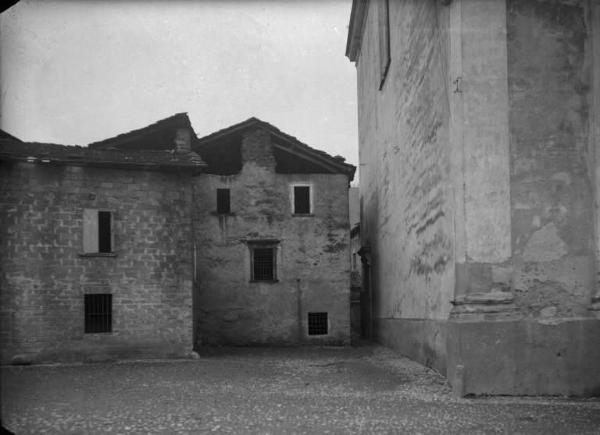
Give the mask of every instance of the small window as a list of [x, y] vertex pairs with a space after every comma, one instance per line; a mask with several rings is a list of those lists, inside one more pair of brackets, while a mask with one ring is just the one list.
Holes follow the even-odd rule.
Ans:
[[83, 220], [83, 243], [84, 253], [113, 253], [113, 213], [110, 211], [102, 211], [94, 209], [84, 209]]
[[294, 214], [311, 214], [310, 201], [310, 186], [294, 186]]
[[250, 250], [251, 276], [251, 281], [277, 281], [277, 247], [278, 241], [274, 240], [248, 241], [248, 246]]
[[271, 247], [266, 248], [262, 247], [261, 248], [255, 247], [253, 250], [253, 275], [252, 279], [255, 281], [273, 281], [275, 278], [275, 248]]
[[85, 333], [104, 333], [112, 331], [112, 294], [84, 294], [85, 316]]
[[313, 312], [308, 314], [308, 335], [328, 335], [328, 312]]
[[379, 49], [380, 77], [379, 90], [382, 90], [391, 62], [390, 37], [389, 6], [389, 0], [379, 0], [378, 8], [379, 16]]
[[223, 189], [219, 188], [221, 189], [217, 189], [217, 214], [228, 214], [231, 212], [230, 205], [230, 189]]

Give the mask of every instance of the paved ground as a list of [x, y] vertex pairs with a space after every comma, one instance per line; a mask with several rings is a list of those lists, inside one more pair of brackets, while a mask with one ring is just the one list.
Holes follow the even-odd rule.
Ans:
[[367, 346], [356, 348], [228, 349], [215, 350], [197, 360], [112, 363], [56, 366], [2, 367], [2, 423], [15, 433], [78, 433], [82, 434], [105, 433], [353, 433], [462, 434], [494, 433], [507, 434], [525, 433], [548, 434], [600, 434], [600, 400], [537, 399], [533, 398], [494, 398], [454, 399], [445, 380], [435, 373], [382, 347]]

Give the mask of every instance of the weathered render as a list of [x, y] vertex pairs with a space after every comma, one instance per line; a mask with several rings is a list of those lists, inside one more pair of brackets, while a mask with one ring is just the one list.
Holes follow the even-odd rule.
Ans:
[[[256, 119], [251, 119], [199, 140], [194, 149], [210, 163], [207, 171], [195, 179], [195, 232], [198, 243], [196, 278], [197, 306], [197, 344], [286, 344], [299, 343], [348, 344], [350, 339], [349, 305], [350, 301], [348, 189], [355, 167], [311, 149], [266, 123]], [[251, 245], [266, 241], [276, 246], [276, 279], [269, 281], [253, 281], [251, 275]], [[294, 214], [293, 188], [297, 185], [310, 186], [311, 214]], [[328, 333], [321, 335], [309, 335], [307, 321], [310, 312], [327, 313]], [[227, 213], [218, 213], [216, 189], [229, 189], [231, 210]]]
[[[192, 351], [192, 254], [191, 175], [203, 166], [198, 157], [195, 162], [186, 156], [174, 156], [168, 152], [122, 153], [94, 151], [79, 147], [23, 143], [8, 139], [0, 143], [0, 289], [0, 340], [3, 363], [18, 363], [151, 356], [183, 356]], [[112, 246], [109, 253], [84, 251], [84, 216], [86, 210], [109, 210], [112, 214]], [[93, 294], [112, 294], [112, 325], [111, 332], [92, 334], [84, 332], [84, 296]]]
[[[375, 337], [446, 374], [459, 394], [597, 394], [600, 390], [600, 329], [597, 281], [599, 250], [598, 178], [600, 135], [600, 2], [589, 0], [489, 0], [415, 1], [357, 0], [353, 4], [346, 55], [357, 64], [362, 217], [361, 234], [364, 256], [369, 266]], [[386, 60], [389, 37], [389, 66]]]

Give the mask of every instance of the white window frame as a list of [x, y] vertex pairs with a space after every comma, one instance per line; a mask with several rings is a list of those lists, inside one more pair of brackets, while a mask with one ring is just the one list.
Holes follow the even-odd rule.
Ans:
[[[314, 187], [312, 183], [304, 182], [296, 182], [290, 184], [290, 202], [292, 214], [296, 216], [310, 216], [314, 214]], [[309, 213], [296, 213], [295, 208], [295, 187], [309, 187]]]

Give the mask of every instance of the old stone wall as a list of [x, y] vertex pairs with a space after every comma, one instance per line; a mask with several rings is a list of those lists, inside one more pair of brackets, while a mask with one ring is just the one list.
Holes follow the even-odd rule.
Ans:
[[593, 158], [588, 149], [590, 105], [592, 80], [589, 24], [586, 20], [586, 1], [525, 1], [509, 0], [508, 5], [508, 59], [511, 139], [510, 150], [513, 266], [515, 302], [525, 316], [548, 321], [558, 318], [587, 316], [595, 273], [593, 234], [593, 191], [594, 175], [590, 165]]
[[[196, 281], [195, 290], [197, 297], [196, 314], [198, 330], [196, 344], [274, 344], [317, 343], [348, 344], [350, 339], [350, 269], [348, 203], [348, 177], [341, 174], [276, 174], [269, 132], [259, 128], [246, 134], [242, 143], [243, 168], [240, 173], [228, 176], [203, 174], [195, 179], [195, 233], [198, 240], [195, 271]], [[277, 282], [251, 282], [250, 241], [274, 240], [277, 251]], [[310, 216], [293, 216], [292, 211], [293, 183], [311, 185], [312, 211]], [[307, 335], [307, 316], [309, 312], [328, 312], [329, 329], [327, 335]], [[216, 188], [230, 188], [231, 214], [216, 214]]]
[[[74, 360], [136, 356], [181, 356], [192, 349], [191, 190], [188, 176], [145, 171], [3, 162], [0, 171], [0, 305], [2, 361], [9, 362], [16, 356], [23, 361]], [[83, 212], [85, 208], [111, 210], [113, 215], [114, 256], [83, 256]], [[112, 333], [84, 333], [84, 297], [85, 293], [112, 293]]]
[[[452, 186], [450, 179], [449, 133], [448, 128], [449, 112], [446, 79], [444, 25], [440, 25], [439, 8], [434, 1], [389, 2], [391, 53], [391, 63], [383, 87], [380, 91], [379, 48], [379, 5], [384, 2], [371, 1], [369, 7], [358, 65], [359, 136], [360, 150], [360, 183], [362, 207], [361, 236], [363, 244], [370, 246], [374, 305], [374, 317], [378, 325], [379, 339], [400, 347], [402, 351], [421, 360], [429, 359], [439, 368], [443, 367], [444, 342], [442, 334], [432, 322], [434, 331], [426, 337], [411, 338], [414, 331], [422, 328], [414, 328], [412, 323], [447, 318], [454, 286], [453, 207]], [[398, 328], [406, 332], [405, 340], [396, 340], [386, 332]], [[415, 340], [420, 343], [418, 348], [408, 343]]]

